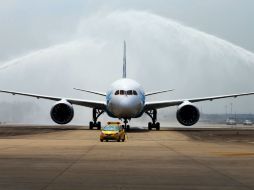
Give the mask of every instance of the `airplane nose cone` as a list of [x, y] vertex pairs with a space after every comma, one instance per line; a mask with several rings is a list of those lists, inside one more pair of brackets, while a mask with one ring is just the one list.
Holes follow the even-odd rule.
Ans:
[[120, 108], [121, 114], [125, 117], [135, 117], [138, 113], [139, 111], [140, 113], [140, 103], [137, 102], [131, 99], [127, 99], [127, 98], [123, 100], [120, 103]]
[[128, 99], [123, 99], [120, 103], [120, 107], [124, 108], [122, 109], [127, 109], [131, 107], [131, 101], [126, 100]]
[[114, 102], [112, 101], [109, 105], [109, 109], [114, 116], [120, 118], [131, 118], [135, 117], [141, 112], [142, 106], [141, 102], [139, 100], [132, 97], [128, 97], [128, 96], [126, 97], [117, 99], [116, 98]]

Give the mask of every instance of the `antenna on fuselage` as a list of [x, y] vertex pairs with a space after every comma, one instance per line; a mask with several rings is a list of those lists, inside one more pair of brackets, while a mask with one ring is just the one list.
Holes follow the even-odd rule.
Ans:
[[123, 59], [123, 78], [126, 78], [126, 41], [124, 41], [124, 46]]

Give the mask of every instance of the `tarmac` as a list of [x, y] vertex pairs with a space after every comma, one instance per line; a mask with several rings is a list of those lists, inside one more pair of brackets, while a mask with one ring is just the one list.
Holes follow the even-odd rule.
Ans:
[[127, 134], [128, 138], [126, 142], [99, 142], [99, 130], [89, 130], [85, 127], [73, 126], [0, 126], [0, 190], [83, 190], [87, 189], [120, 190], [132, 190], [141, 189], [152, 190], [156, 189], [185, 190], [201, 189], [206, 190], [222, 189], [227, 190], [247, 190], [254, 189], [254, 127], [246, 129], [242, 127], [236, 128], [195, 128], [181, 128], [181, 130], [166, 128], [160, 131], [148, 131], [144, 129], [135, 128]]

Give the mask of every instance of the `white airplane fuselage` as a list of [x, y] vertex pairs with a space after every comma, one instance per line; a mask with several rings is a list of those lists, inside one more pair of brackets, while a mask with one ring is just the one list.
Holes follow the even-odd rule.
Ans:
[[109, 116], [117, 118], [123, 118], [128, 119], [140, 117], [143, 114], [145, 102], [145, 94], [143, 89], [140, 84], [135, 81], [131, 79], [126, 78], [122, 78], [114, 82], [111, 86], [110, 90], [107, 91], [106, 98], [107, 112]]

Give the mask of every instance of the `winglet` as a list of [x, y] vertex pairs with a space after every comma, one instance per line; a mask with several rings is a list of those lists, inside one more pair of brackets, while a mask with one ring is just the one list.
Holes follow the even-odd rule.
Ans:
[[123, 59], [123, 78], [126, 78], [126, 41], [124, 41], [124, 46]]

